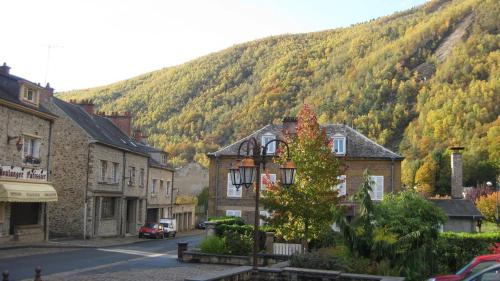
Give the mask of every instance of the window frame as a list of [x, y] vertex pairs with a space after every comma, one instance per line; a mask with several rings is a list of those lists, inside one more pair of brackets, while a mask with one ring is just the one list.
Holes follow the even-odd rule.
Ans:
[[[271, 140], [277, 139], [275, 135], [271, 133], [266, 133], [261, 136], [261, 145], [264, 146], [265, 146], [266, 143]], [[272, 142], [267, 148], [266, 155], [274, 155], [276, 152], [276, 142]]]
[[242, 198], [242, 192], [243, 188], [241, 186], [238, 191], [235, 186], [232, 183], [232, 181], [230, 173], [228, 173], [227, 182], [227, 190], [226, 194], [227, 198]]
[[128, 185], [131, 186], [135, 185], [135, 166], [129, 166], [128, 173], [129, 171], [129, 178]]
[[[373, 190], [369, 193], [372, 200], [373, 201], [382, 201], [384, 196], [385, 191], [384, 188], [385, 183], [384, 180], [384, 176], [380, 175], [370, 175], [370, 179], [374, 182]], [[379, 184], [377, 183], [381, 182], [381, 196], [380, 197], [382, 198], [378, 198], [377, 191], [380, 195], [380, 190], [377, 190], [377, 188], [380, 188]]]
[[169, 196], [171, 187], [171, 182], [172, 181], [168, 180], [166, 182], [166, 190], [165, 188], [166, 192], [166, 196]]
[[100, 181], [98, 182], [105, 183], [107, 182], [106, 176], [107, 172], [107, 161], [105, 160], [100, 160]]
[[[335, 188], [335, 189], [339, 191], [338, 193], [338, 197], [345, 196], [347, 196], [347, 176], [345, 175], [340, 175], [336, 177], [338, 178], [337, 179], [342, 181], [342, 182], [336, 185]], [[343, 193], [342, 191], [343, 189]]]
[[119, 163], [114, 162], [113, 161], [111, 166], [112, 168], [112, 173], [111, 173], [113, 184], [119, 183], [118, 182], [119, 177], [118, 175], [119, 167]]
[[139, 183], [139, 187], [144, 187], [145, 179], [144, 181], [145, 177], [145, 170], [144, 168], [140, 168]]
[[[346, 138], [344, 135], [338, 134], [336, 134], [332, 136], [332, 152], [336, 155], [345, 155], [346, 153]], [[343, 151], [337, 151], [336, 146], [336, 142], [341, 140]]]
[[[262, 173], [261, 175], [260, 190], [261, 191], [265, 191], [267, 189], [267, 185], [264, 184], [264, 179], [267, 175], [266, 173]], [[275, 184], [277, 181], [277, 176], [278, 175], [269, 173], [269, 177], [271, 182]], [[274, 176], [274, 181], [273, 179]]]
[[37, 136], [27, 135], [28, 134], [24, 134], [22, 135], [23, 145], [22, 150], [22, 154], [21, 154], [23, 162], [26, 163], [27, 157], [32, 157], [30, 158], [34, 159], [40, 160], [40, 152], [42, 143], [41, 142], [41, 138]]
[[[226, 216], [230, 216], [239, 217], [241, 218], [242, 216], [242, 211], [240, 210], [226, 210]], [[231, 213], [232, 211], [233, 215], [228, 214]], [[234, 214], [239, 214], [237, 215]]]
[[152, 195], [157, 193], [157, 185], [158, 179], [152, 179], [152, 184], [151, 193]]
[[[27, 85], [23, 85], [22, 87], [21, 100], [27, 103], [32, 104], [38, 106], [39, 102], [39, 90], [33, 87]], [[30, 93], [31, 90], [31, 94], [32, 98], [28, 98], [28, 94]]]
[[111, 219], [115, 218], [115, 215], [116, 201], [114, 197], [102, 197], [101, 208], [101, 218], [104, 219]]

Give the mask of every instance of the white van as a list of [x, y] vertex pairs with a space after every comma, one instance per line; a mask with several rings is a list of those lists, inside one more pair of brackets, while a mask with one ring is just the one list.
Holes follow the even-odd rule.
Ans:
[[164, 227], [164, 232], [166, 237], [170, 237], [168, 236], [174, 237], [176, 236], [177, 228], [176, 219], [170, 218], [161, 218], [160, 221], [160, 225], [161, 223]]

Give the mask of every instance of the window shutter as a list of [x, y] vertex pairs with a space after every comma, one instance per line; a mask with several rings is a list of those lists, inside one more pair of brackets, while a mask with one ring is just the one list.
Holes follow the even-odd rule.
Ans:
[[381, 200], [383, 199], [384, 191], [384, 177], [382, 176], [370, 176], [371, 180], [374, 182], [374, 186], [372, 186], [372, 192], [370, 192], [370, 197], [371, 195], [372, 200]]
[[39, 139], [35, 139], [34, 141], [33, 139], [33, 157], [38, 158], [39, 158], [40, 154], [39, 151], [40, 153], [40, 147], [41, 141]]
[[228, 173], [227, 184], [227, 197], [242, 197], [242, 189], [240, 186], [239, 190], [236, 190], [236, 188], [232, 183], [231, 175], [232, 174]]

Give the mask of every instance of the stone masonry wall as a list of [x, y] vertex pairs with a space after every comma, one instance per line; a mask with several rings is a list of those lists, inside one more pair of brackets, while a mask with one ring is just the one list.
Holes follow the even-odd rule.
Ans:
[[[153, 167], [149, 167], [148, 192], [148, 208], [167, 208], [171, 206], [171, 200], [172, 200], [171, 196], [172, 190], [167, 190], [167, 180], [172, 184], [173, 172], [164, 169]], [[152, 192], [153, 179], [157, 179], [157, 191], [154, 195]], [[160, 189], [160, 184], [159, 180], [163, 180], [164, 184], [163, 189]]]
[[50, 231], [51, 237], [67, 236], [76, 237], [82, 237], [83, 233], [84, 205], [87, 174], [87, 161], [89, 144], [90, 138], [80, 127], [59, 108], [54, 103], [48, 103], [44, 106], [60, 117], [54, 123], [52, 137], [53, 141], [52, 158], [53, 159], [51, 179], [56, 190], [59, 198], [58, 202], [49, 204], [48, 210], [50, 219]]
[[[50, 121], [43, 119], [39, 117], [0, 105], [0, 165], [6, 165], [19, 166], [29, 168], [48, 169], [48, 155], [49, 141]], [[41, 141], [40, 150], [40, 164], [31, 164], [23, 163], [22, 155], [23, 151], [18, 151], [16, 147], [17, 138], [13, 139], [8, 143], [8, 136], [15, 137], [21, 136], [27, 134], [40, 137]], [[10, 205], [6, 203], [0, 205], [0, 215], [4, 215], [0, 220], [0, 242], [10, 240], [9, 236], [10, 226]], [[44, 224], [42, 219], [39, 224]], [[49, 173], [49, 181], [52, 179]], [[49, 206], [54, 203], [50, 202]]]

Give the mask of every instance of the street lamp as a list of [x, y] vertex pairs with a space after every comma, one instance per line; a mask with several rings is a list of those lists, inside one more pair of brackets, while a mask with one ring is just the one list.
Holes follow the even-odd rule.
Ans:
[[[268, 146], [272, 143], [276, 143], [277, 147], [280, 143], [284, 144], [287, 150], [287, 161], [280, 167], [281, 173], [281, 182], [284, 187], [288, 187], [292, 185], [294, 181], [296, 170], [295, 164], [291, 161], [288, 143], [284, 141], [277, 139], [270, 140], [265, 143], [261, 144], [253, 137], [245, 140], [239, 145], [238, 152], [237, 161], [229, 170], [231, 179], [237, 190], [243, 186], [248, 189], [255, 183], [256, 184], [255, 193], [255, 208], [254, 231], [253, 260], [253, 270], [256, 277], [258, 273], [258, 260], [257, 256], [259, 244], [258, 241], [258, 235], [260, 216], [259, 208], [260, 186], [261, 168], [265, 172], [267, 160], [267, 152]], [[241, 160], [241, 149], [245, 146], [246, 153], [245, 157]]]

